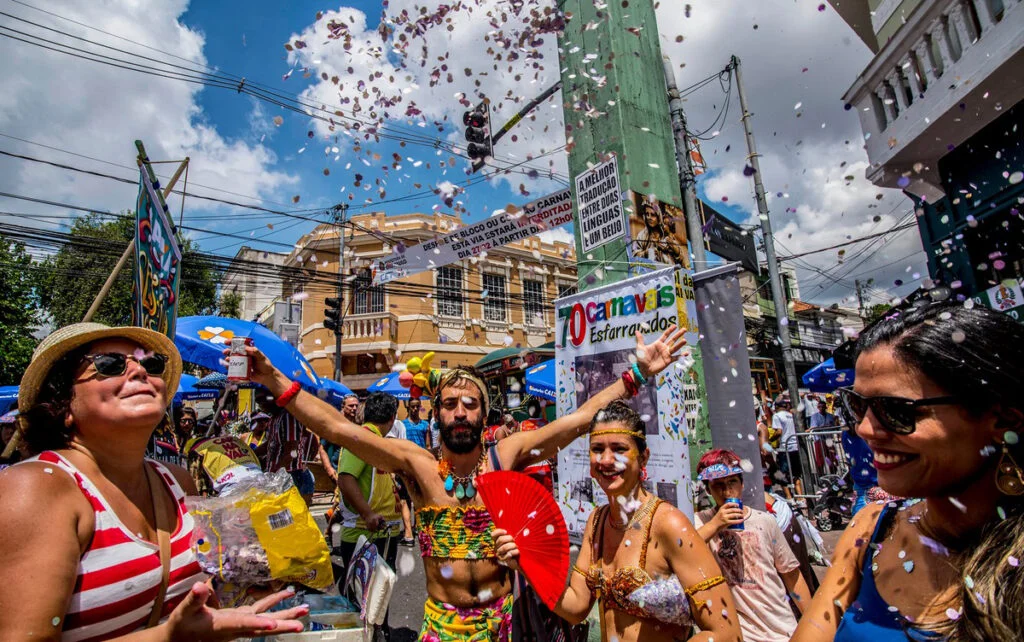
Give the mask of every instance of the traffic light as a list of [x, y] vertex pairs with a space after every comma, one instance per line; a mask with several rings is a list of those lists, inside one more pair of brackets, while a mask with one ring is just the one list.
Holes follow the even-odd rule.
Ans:
[[465, 137], [468, 142], [467, 151], [470, 158], [477, 160], [493, 155], [493, 148], [491, 138], [489, 118], [489, 108], [486, 102], [482, 102], [472, 110], [464, 112], [463, 121], [466, 128]]
[[325, 300], [326, 307], [324, 311], [325, 319], [323, 323], [324, 327], [332, 331], [336, 334], [341, 334], [341, 298], [327, 297]]

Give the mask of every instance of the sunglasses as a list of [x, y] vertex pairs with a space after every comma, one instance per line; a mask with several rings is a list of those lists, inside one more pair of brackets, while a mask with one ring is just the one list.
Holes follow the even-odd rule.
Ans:
[[158, 354], [149, 354], [140, 358], [133, 355], [127, 355], [119, 353], [106, 353], [102, 354], [85, 354], [82, 359], [91, 361], [97, 373], [106, 377], [112, 377], [124, 375], [127, 369], [128, 359], [132, 359], [141, 365], [149, 375], [158, 376], [164, 373], [168, 359], [168, 355]]
[[857, 393], [851, 388], [839, 388], [837, 393], [845, 409], [854, 417], [856, 426], [862, 422], [869, 408], [883, 427], [890, 432], [901, 435], [909, 435], [915, 431], [919, 408], [937, 405], [956, 405], [960, 403], [956, 397], [946, 396], [917, 399], [909, 399], [900, 397], [882, 396], [867, 397]]

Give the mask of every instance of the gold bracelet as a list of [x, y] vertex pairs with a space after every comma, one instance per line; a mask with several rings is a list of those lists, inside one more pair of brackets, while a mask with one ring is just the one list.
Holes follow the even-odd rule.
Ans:
[[[694, 594], [699, 592], [704, 591], [726, 582], [726, 580], [723, 576], [719, 575], [704, 580], [684, 590], [685, 594], [693, 599]], [[698, 611], [703, 606], [710, 602], [707, 600], [698, 600], [694, 599], [694, 605]]]

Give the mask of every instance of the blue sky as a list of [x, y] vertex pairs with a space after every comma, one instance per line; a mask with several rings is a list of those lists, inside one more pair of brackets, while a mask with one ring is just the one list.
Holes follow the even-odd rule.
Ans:
[[[367, 142], [290, 111], [228, 89], [212, 88], [112, 68], [1, 37], [0, 150], [132, 179], [133, 139], [143, 138], [153, 159], [192, 156], [188, 191], [325, 220], [324, 210], [337, 202], [350, 203], [352, 213], [381, 209], [390, 213], [451, 210], [437, 194], [410, 196], [433, 188], [465, 184], [467, 162], [442, 149], [387, 140]], [[500, 124], [558, 77], [554, 36], [545, 36], [536, 69], [524, 58], [511, 73], [484, 53], [498, 35], [514, 35], [524, 26], [513, 17], [494, 28], [485, 14], [498, 0], [463, 3], [467, 9], [448, 15], [411, 46], [427, 48], [430, 66], [398, 68], [396, 54], [377, 55], [380, 1], [362, 0], [332, 5], [261, 0], [244, 3], [177, 0], [78, 2], [71, 0], [0, 0], [7, 12], [57, 31], [48, 31], [5, 17], [3, 24], [89, 52], [112, 54], [80, 37], [178, 64], [208, 65], [294, 97], [348, 111], [359, 104], [367, 121], [377, 94], [395, 100], [385, 127], [398, 137], [462, 145], [460, 96], [475, 103], [479, 91], [496, 101], [494, 120]], [[844, 110], [840, 97], [871, 58], [869, 51], [831, 9], [801, 0], [694, 0], [689, 14], [663, 1], [657, 13], [662, 49], [673, 61], [679, 86], [684, 88], [723, 68], [733, 53], [742, 58], [780, 255], [806, 251], [890, 228], [906, 215], [910, 203], [897, 191], [876, 189], [863, 178], [866, 161], [856, 115]], [[497, 148], [495, 164], [540, 170], [537, 177], [516, 173], [477, 183], [451, 198], [474, 220], [561, 188], [567, 177], [560, 93], [555, 95]], [[853, 280], [875, 278], [874, 302], [915, 289], [925, 261], [916, 233], [911, 229], [874, 248], [862, 265], [844, 265], [836, 253], [818, 254], [796, 262], [803, 298], [818, 302], [851, 301]], [[119, 212], [134, 205], [133, 186], [35, 162], [0, 156], [0, 192]], [[245, 241], [191, 232], [206, 250], [232, 255], [242, 243], [283, 252], [315, 223], [191, 198], [186, 202], [185, 225], [244, 236]], [[702, 179], [701, 192], [714, 207], [740, 223], [757, 223], [751, 180], [744, 175], [745, 151], [736, 108], [701, 145], [710, 170]], [[722, 90], [714, 83], [685, 98], [690, 125], [701, 130], [712, 123], [722, 107]], [[37, 225], [55, 225], [72, 210], [0, 196], [0, 211], [42, 216]], [[327, 37], [329, 19], [342, 21], [353, 44], [351, 51]], [[429, 74], [441, 56], [452, 76], [433, 83]], [[415, 8], [417, 0], [390, 0], [390, 16]], [[288, 52], [283, 46], [297, 38], [308, 46]], [[413, 106], [423, 114], [398, 117]], [[563, 181], [543, 178], [549, 169]], [[527, 7], [544, 7], [542, 0], [532, 0]], [[440, 1], [419, 2], [435, 9]]]

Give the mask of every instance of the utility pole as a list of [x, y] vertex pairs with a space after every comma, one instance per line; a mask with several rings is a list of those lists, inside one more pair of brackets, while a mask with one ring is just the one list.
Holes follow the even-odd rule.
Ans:
[[664, 55], [663, 64], [668, 93], [670, 113], [675, 140], [675, 149], [687, 235], [694, 261], [693, 272], [700, 272], [707, 268], [707, 264], [701, 220], [697, 207], [695, 184], [695, 176], [692, 165], [686, 119], [670, 59]]
[[[339, 245], [338, 288], [337, 292], [339, 305], [343, 305], [344, 268], [344, 230], [345, 220], [349, 204], [342, 203], [332, 207], [332, 215], [338, 231]], [[335, 334], [335, 381], [341, 382], [342, 376], [342, 355], [343, 327], [342, 318]]]
[[[778, 339], [782, 350], [785, 376], [790, 397], [796, 431], [803, 434], [806, 430], [799, 394], [799, 387], [796, 375], [791, 339], [788, 327], [788, 306], [781, 280], [764, 187], [762, 183], [757, 152], [742, 80], [740, 60], [736, 56], [732, 56], [730, 64], [735, 76], [750, 165], [753, 171], [754, 186], [768, 267], [772, 296], [777, 322]], [[807, 459], [806, 452], [801, 448], [799, 454], [802, 459]], [[809, 471], [808, 462], [804, 461], [803, 470]]]
[[855, 283], [856, 293], [858, 301], [858, 308], [860, 316], [863, 320], [866, 316], [865, 307], [864, 303], [862, 285], [861, 281], [856, 278]]

